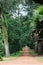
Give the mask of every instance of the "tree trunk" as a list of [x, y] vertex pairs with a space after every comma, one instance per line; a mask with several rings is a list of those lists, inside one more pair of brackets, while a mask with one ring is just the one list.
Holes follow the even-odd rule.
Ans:
[[41, 53], [42, 49], [42, 46], [40, 42], [38, 45], [38, 53], [41, 54], [42, 52]]
[[39, 43], [35, 42], [35, 52], [38, 52], [38, 44]]
[[9, 49], [9, 45], [7, 41], [5, 40], [4, 39], [5, 49], [5, 54], [6, 56], [10, 56]]
[[4, 42], [5, 48], [5, 55], [8, 56], [10, 55], [9, 48], [8, 37], [7, 28], [5, 24], [4, 25], [5, 21], [2, 15], [1, 14], [2, 24], [2, 33]]

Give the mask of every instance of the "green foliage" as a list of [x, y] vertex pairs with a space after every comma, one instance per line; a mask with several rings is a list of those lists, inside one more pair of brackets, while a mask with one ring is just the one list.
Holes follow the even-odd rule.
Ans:
[[32, 49], [30, 49], [30, 54], [33, 56], [37, 56], [38, 54]]
[[[23, 0], [21, 1], [21, 0], [7, 0], [7, 1], [6, 0], [0, 0], [0, 8], [3, 14], [5, 21], [4, 24], [3, 24], [5, 27], [7, 27], [6, 31], [7, 30], [8, 33], [8, 41], [9, 41], [10, 53], [14, 53], [15, 52], [15, 53], [22, 49], [25, 45], [28, 45], [29, 47], [34, 48], [34, 40], [33, 39], [31, 39], [31, 34], [33, 30], [38, 29], [39, 30], [42, 25], [42, 28], [43, 28], [43, 22], [42, 23], [38, 21], [43, 19], [42, 13], [43, 14], [43, 6], [41, 6], [41, 7], [37, 8], [39, 5], [30, 0], [25, 0], [24, 1]], [[18, 6], [19, 6], [19, 4], [21, 4], [21, 3], [26, 6], [23, 6], [26, 9], [26, 11], [28, 11], [28, 13], [27, 16], [23, 16], [21, 15], [21, 16], [19, 16], [20, 15], [20, 10]], [[8, 14], [11, 13], [11, 14], [13, 13], [14, 14], [18, 10], [18, 14], [17, 15], [18, 15], [18, 17], [13, 18], [12, 15]], [[2, 43], [0, 43], [0, 47], [1, 49], [4, 49], [2, 48], [3, 46], [1, 46]], [[28, 6], [28, 8], [25, 7]], [[37, 9], [35, 9], [36, 7]], [[33, 12], [35, 10], [35, 12]], [[2, 55], [1, 53], [0, 55]], [[18, 14], [19, 14], [19, 15]], [[1, 52], [2, 53], [2, 52]]]
[[19, 57], [20, 56], [24, 53], [23, 52], [22, 50], [15, 53], [12, 53], [11, 56]]
[[0, 57], [0, 61], [2, 61], [3, 60], [1, 55]]
[[33, 23], [34, 24], [31, 23], [32, 19], [29, 21], [28, 17], [26, 15], [25, 17], [21, 16], [20, 18], [18, 17], [14, 19], [10, 18], [11, 19], [7, 21], [9, 21], [8, 24], [8, 37], [9, 41], [10, 51], [11, 53], [15, 52], [15, 53], [21, 49], [22, 49], [23, 46], [27, 45], [31, 47], [32, 49], [34, 46], [34, 44], [32, 43], [34, 43], [31, 38], [31, 33], [34, 29], [36, 27], [32, 26], [35, 24]]
[[39, 12], [35, 14], [37, 14], [36, 17], [37, 17], [36, 20], [36, 27], [38, 31], [43, 28], [43, 6], [39, 6], [41, 7], [38, 7], [36, 11]]
[[37, 9], [39, 13], [39, 14], [43, 15], [43, 5], [37, 8]]
[[[33, 6], [33, 9], [32, 9], [31, 4], [29, 4], [30, 7], [29, 10], [27, 9], [28, 10], [28, 14], [30, 12], [30, 14], [27, 15], [27, 16], [19, 16], [16, 18], [14, 20], [13, 18], [9, 18], [9, 20], [8, 20], [8, 38], [9, 38], [9, 42], [10, 44], [9, 45], [10, 45], [10, 50], [12, 54], [12, 52], [15, 52], [15, 53], [21, 49], [23, 46], [27, 45], [30, 46], [32, 48], [34, 47], [34, 42], [32, 41], [31, 37], [30, 37], [33, 30], [35, 29], [35, 22], [33, 21], [34, 20], [32, 16], [32, 12], [33, 12], [33, 10], [35, 8], [35, 6]], [[33, 44], [33, 45], [30, 45]], [[32, 9], [32, 11], [31, 10]], [[33, 4], [32, 5], [33, 5]], [[31, 9], [30, 8], [31, 8]]]

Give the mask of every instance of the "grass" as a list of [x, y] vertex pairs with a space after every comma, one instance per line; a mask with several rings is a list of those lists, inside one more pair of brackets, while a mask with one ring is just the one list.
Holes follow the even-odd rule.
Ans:
[[9, 61], [15, 59], [23, 54], [23, 51], [20, 51], [15, 54], [16, 53], [14, 53], [9, 56], [11, 57], [3, 57], [3, 61]]
[[0, 61], [2, 61], [3, 60], [1, 56], [0, 57]]
[[39, 61], [42, 62], [43, 62], [43, 56], [39, 56], [35, 58]]
[[30, 49], [30, 54], [33, 56], [37, 56], [39, 54], [37, 53], [32, 49]]
[[9, 61], [15, 59], [17, 57], [3, 57], [3, 61]]
[[[4, 57], [2, 58], [4, 62], [5, 61], [9, 61], [13, 60], [17, 58], [23, 54], [23, 51], [20, 51], [15, 54], [16, 53], [11, 54], [11, 56], [9, 57]], [[36, 54], [34, 50], [30, 49], [30, 53], [32, 56], [36, 56], [35, 57], [38, 61], [43, 62], [43, 56], [38, 56], [37, 52]]]
[[39, 55], [38, 57], [38, 52], [37, 54], [34, 50], [30, 49], [30, 53], [33, 57], [34, 55], [35, 57], [38, 61], [43, 62], [43, 56]]

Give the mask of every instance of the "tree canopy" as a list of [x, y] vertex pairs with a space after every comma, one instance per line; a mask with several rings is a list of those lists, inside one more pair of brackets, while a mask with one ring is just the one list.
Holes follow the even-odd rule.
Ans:
[[[31, 37], [32, 32], [35, 30], [37, 30], [39, 34], [39, 31], [43, 29], [43, 21], [42, 23], [43, 19], [43, 4], [42, 6], [39, 2], [41, 1], [37, 2], [39, 1], [37, 0], [35, 2], [32, 0], [6, 0], [8, 1], [4, 0], [0, 0], [0, 22], [1, 22], [0, 26], [0, 30], [2, 30], [1, 33], [1, 35], [3, 31], [3, 36], [0, 35], [2, 39], [3, 37], [3, 43], [4, 41], [3, 46], [5, 45], [6, 50], [8, 50], [10, 49], [10, 53], [14, 53], [15, 51], [15, 53], [20, 50], [26, 45], [27, 45], [31, 48], [34, 48], [34, 42], [35, 42]], [[7, 55], [7, 51], [6, 52]], [[38, 3], [35, 3], [36, 2]]]

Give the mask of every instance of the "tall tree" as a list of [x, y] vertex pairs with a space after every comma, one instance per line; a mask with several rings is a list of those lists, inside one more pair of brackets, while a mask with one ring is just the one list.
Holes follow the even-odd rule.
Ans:
[[[0, 29], [2, 30], [3, 37], [5, 48], [5, 52], [6, 56], [9, 56], [10, 54], [9, 49], [8, 36], [7, 30], [6, 21], [4, 16], [5, 12], [6, 14], [11, 11], [12, 7], [13, 9], [12, 5], [13, 6], [12, 2], [13, 4], [13, 0], [6, 0], [8, 1], [4, 0], [0, 0], [0, 15], [1, 21], [1, 25]], [[15, 3], [15, 2], [14, 1], [14, 3]]]

